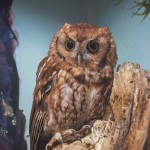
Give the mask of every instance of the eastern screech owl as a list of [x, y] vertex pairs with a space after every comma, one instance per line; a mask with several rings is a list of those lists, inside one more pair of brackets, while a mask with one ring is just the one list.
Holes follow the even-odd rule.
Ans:
[[90, 125], [92, 121], [101, 118], [104, 111], [109, 98], [112, 86], [113, 77], [113, 71], [117, 61], [116, 46], [112, 36], [108, 28], [106, 27], [99, 27], [83, 23], [77, 24], [65, 24], [56, 34], [53, 39], [51, 43], [49, 52], [47, 57], [42, 60], [38, 67], [36, 84], [34, 92], [34, 97], [31, 114], [30, 121], [30, 144], [31, 150], [41, 150], [50, 148], [53, 144], [55, 140], [63, 140], [63, 136], [65, 137], [70, 134], [75, 134], [76, 131], [81, 129], [85, 125]]

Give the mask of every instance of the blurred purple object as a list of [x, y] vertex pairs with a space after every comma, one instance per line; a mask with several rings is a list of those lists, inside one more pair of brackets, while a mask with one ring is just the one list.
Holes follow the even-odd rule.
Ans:
[[17, 32], [12, 29], [13, 22], [11, 10], [12, 0], [0, 0], [0, 149], [9, 150], [26, 150], [27, 148], [26, 142], [24, 138], [25, 126], [25, 117], [22, 112], [22, 111], [19, 110], [19, 78], [15, 60], [13, 56], [16, 48], [18, 44]]

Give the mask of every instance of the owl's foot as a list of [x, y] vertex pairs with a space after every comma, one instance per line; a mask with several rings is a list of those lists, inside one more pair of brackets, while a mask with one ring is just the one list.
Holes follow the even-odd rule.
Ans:
[[54, 135], [46, 146], [46, 150], [50, 150], [55, 143], [57, 142], [60, 143], [64, 143], [62, 142], [67, 143], [72, 142], [76, 140], [82, 140], [80, 139], [86, 135], [91, 132], [91, 126], [89, 125], [84, 125], [79, 131], [73, 130], [75, 129], [70, 129], [66, 130], [61, 133], [55, 133], [55, 135]]
[[64, 131], [64, 133], [62, 135], [63, 142], [67, 142], [65, 143], [71, 142], [77, 140], [82, 140], [80, 139], [86, 135], [91, 132], [91, 126], [89, 125], [85, 125], [78, 131], [70, 129], [72, 132], [71, 134], [71, 131], [69, 135], [68, 133], [70, 132], [68, 132], [69, 130]]
[[61, 133], [59, 133], [59, 132], [54, 134], [54, 135], [48, 143], [45, 148], [47, 150], [51, 150], [51, 149], [54, 145], [56, 143], [62, 143], [68, 141], [70, 141], [66, 138], [70, 136], [68, 135], [72, 135], [75, 133], [73, 132], [77, 132], [73, 129], [69, 129], [67, 130], [66, 130]]
[[45, 150], [51, 150], [52, 146], [57, 142], [62, 143], [63, 141], [62, 142], [62, 137], [60, 133], [55, 133], [55, 134], [48, 143], [45, 148]]

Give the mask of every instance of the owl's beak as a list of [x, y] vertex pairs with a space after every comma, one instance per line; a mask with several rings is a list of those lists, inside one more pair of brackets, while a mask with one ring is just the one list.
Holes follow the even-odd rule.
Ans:
[[81, 64], [83, 60], [83, 58], [82, 54], [78, 53], [80, 54], [77, 54], [77, 61], [78, 65], [82, 65]]

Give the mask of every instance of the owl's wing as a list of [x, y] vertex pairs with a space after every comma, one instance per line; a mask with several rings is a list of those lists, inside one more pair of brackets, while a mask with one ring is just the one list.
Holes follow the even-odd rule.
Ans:
[[[40, 146], [44, 145], [44, 143], [39, 143], [39, 141], [42, 141], [43, 132], [45, 117], [47, 113], [47, 106], [45, 103], [45, 98], [47, 94], [51, 91], [51, 89], [53, 82], [53, 77], [49, 78], [46, 77], [46, 72], [47, 72], [45, 68], [46, 66], [45, 64], [48, 58], [46, 56], [41, 62], [38, 67], [37, 76], [37, 82], [35, 87], [34, 96], [31, 112], [30, 119], [29, 131], [30, 133], [30, 149], [33, 150], [40, 150], [44, 148]], [[48, 68], [49, 71], [52, 68]], [[51, 76], [51, 75], [52, 74], [48, 75]], [[44, 82], [45, 81], [47, 82]]]
[[32, 114], [31, 117], [32, 119], [30, 121], [30, 149], [33, 150], [38, 150], [38, 145], [37, 147], [39, 139], [42, 134], [43, 129], [44, 125], [44, 113], [42, 111], [35, 108], [34, 107], [34, 102], [32, 106], [32, 111], [34, 111], [30, 114]]

